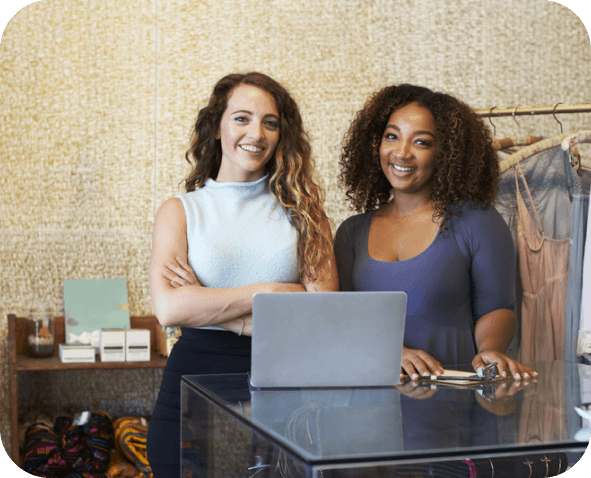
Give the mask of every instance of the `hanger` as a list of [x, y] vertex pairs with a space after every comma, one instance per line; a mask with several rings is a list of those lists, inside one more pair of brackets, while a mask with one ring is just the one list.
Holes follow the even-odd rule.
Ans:
[[[524, 135], [519, 133], [515, 135], [508, 138], [498, 139], [493, 140], [492, 147], [496, 150], [504, 150], [512, 147], [519, 146], [526, 146], [540, 141], [544, 138], [541, 136], [536, 136]], [[520, 104], [513, 109], [512, 116], [519, 129], [520, 129], [520, 126], [516, 119], [515, 113]]]
[[563, 140], [562, 145], [563, 151], [577, 144], [583, 143], [587, 143], [591, 142], [591, 130], [586, 130], [584, 131], [580, 131], [572, 135], [568, 136]]
[[520, 134], [507, 138], [499, 139], [493, 141], [492, 145], [493, 149], [498, 150], [504, 150], [512, 147], [519, 146], [526, 146], [531, 145], [545, 139], [541, 136], [518, 135]]
[[561, 146], [564, 150], [571, 148], [571, 152], [576, 153], [577, 161], [573, 161], [572, 154], [570, 158], [571, 165], [578, 165], [577, 173], [582, 176], [580, 156], [577, 151], [573, 152], [574, 145], [583, 142], [590, 142], [589, 137], [591, 131], [583, 131], [574, 135], [564, 134], [562, 123], [556, 118], [556, 107], [563, 103], [557, 103], [552, 112], [555, 119], [560, 124], [561, 134], [544, 140], [539, 141], [524, 148], [510, 155], [499, 163], [500, 171], [502, 173], [522, 161], [540, 152], [562, 144], [562, 141], [569, 138], [572, 143], [565, 147]]
[[[581, 131], [575, 134], [565, 137], [561, 143], [561, 148], [566, 151], [570, 149], [571, 153], [575, 148], [575, 144], [586, 143], [591, 143], [591, 130], [587, 130], [585, 131]], [[577, 173], [579, 175], [583, 175], [580, 155], [579, 155], [577, 151], [577, 166], [578, 164]]]
[[556, 116], [556, 109], [558, 105], [562, 104], [563, 103], [558, 103], [554, 106], [553, 113], [554, 119], [558, 122], [560, 126], [560, 131], [562, 135], [563, 132], [563, 128], [562, 124], [558, 119]]
[[[580, 155], [576, 146], [567, 148], [569, 149], [569, 161], [572, 166], [578, 166], [577, 170], [577, 174], [582, 175], [581, 167], [580, 163], [581, 159]], [[559, 123], [560, 127], [561, 133], [563, 133], [563, 127], [561, 123], [556, 116], [556, 109], [558, 105], [563, 103], [558, 103], [554, 106], [553, 113], [554, 119]]]
[[519, 130], [521, 129], [519, 124], [517, 120], [516, 119], [515, 115], [517, 108], [521, 105], [516, 105], [512, 113], [512, 117], [516, 124]]
[[570, 135], [561, 134], [544, 140], [539, 141], [524, 148], [512, 154], [503, 160], [499, 162], [500, 173], [502, 173], [517, 164], [523, 160], [528, 158], [541, 151], [560, 145], [563, 140]]
[[497, 108], [497, 106], [494, 106], [490, 108], [489, 113], [489, 118], [488, 116], [489, 121], [493, 128], [493, 138], [496, 137], [496, 127], [492, 121], [492, 112], [494, 108]]

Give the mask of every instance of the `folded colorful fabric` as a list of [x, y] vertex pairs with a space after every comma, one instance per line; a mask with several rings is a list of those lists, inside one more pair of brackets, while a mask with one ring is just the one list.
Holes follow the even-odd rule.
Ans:
[[148, 426], [144, 419], [136, 417], [127, 416], [118, 418], [113, 425], [114, 429], [115, 445], [121, 456], [131, 461], [143, 476], [152, 478], [152, 474], [147, 457], [147, 452], [146, 447]]
[[31, 474], [37, 476], [62, 476], [68, 471], [68, 465], [61, 452], [58, 436], [48, 424], [38, 422], [31, 424], [26, 431], [24, 449], [25, 456], [24, 469]]
[[82, 424], [77, 424], [64, 417], [60, 417], [56, 420], [55, 429], [59, 432], [63, 455], [73, 471], [85, 473], [101, 473], [107, 470], [110, 458], [110, 451], [113, 445], [114, 438], [112, 421], [105, 412], [91, 412], [87, 421]]
[[147, 458], [146, 444], [147, 438], [147, 423], [144, 418], [130, 417], [121, 417], [114, 424], [105, 412], [84, 412], [72, 418], [61, 416], [56, 419], [54, 424], [41, 420], [31, 423], [25, 434], [25, 470], [35, 476], [66, 478], [153, 478]]
[[109, 478], [141, 478], [143, 474], [139, 472], [135, 466], [131, 464], [128, 460], [122, 458], [117, 450], [113, 449], [111, 453], [111, 459], [106, 473]]

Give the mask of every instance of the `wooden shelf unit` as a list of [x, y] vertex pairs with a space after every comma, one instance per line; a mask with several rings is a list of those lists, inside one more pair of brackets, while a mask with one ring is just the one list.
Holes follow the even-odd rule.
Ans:
[[59, 357], [59, 343], [65, 343], [65, 330], [64, 317], [55, 317], [54, 322], [55, 345], [54, 356], [46, 358], [31, 358], [26, 355], [26, 318], [17, 317], [13, 314], [8, 314], [8, 330], [7, 343], [9, 362], [9, 393], [11, 436], [11, 454], [13, 461], [21, 467], [20, 458], [18, 423], [18, 374], [30, 371], [57, 371], [87, 369], [131, 369], [164, 368], [168, 359], [160, 353], [165, 350], [165, 345], [162, 341], [161, 328], [155, 316], [130, 317], [130, 327], [136, 329], [149, 329], [151, 334], [151, 361], [135, 362], [102, 362], [98, 359], [93, 363], [62, 363]]

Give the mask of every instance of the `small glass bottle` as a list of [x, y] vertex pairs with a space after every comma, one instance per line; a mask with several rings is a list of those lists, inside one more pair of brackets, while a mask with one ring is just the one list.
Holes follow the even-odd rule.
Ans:
[[27, 355], [31, 357], [38, 358], [51, 357], [54, 353], [55, 341], [54, 324], [54, 320], [49, 311], [46, 307], [41, 306], [37, 308], [32, 308], [27, 319]]

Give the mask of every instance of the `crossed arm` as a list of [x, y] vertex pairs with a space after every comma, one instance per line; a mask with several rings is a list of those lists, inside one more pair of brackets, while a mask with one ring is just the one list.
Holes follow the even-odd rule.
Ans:
[[[229, 288], [208, 288], [201, 285], [188, 264], [187, 224], [184, 209], [180, 199], [174, 198], [166, 201], [159, 209], [155, 220], [149, 271], [150, 289], [154, 311], [161, 325], [166, 326], [188, 326], [192, 327], [213, 325], [246, 335], [251, 335], [251, 326], [252, 298], [255, 293], [264, 292], [279, 292], [334, 291], [338, 290], [338, 278], [336, 272], [326, 274], [320, 279], [314, 282], [305, 280], [300, 283], [286, 283], [268, 282]], [[327, 232], [331, 231], [327, 222]], [[333, 255], [331, 264], [335, 264]]]

